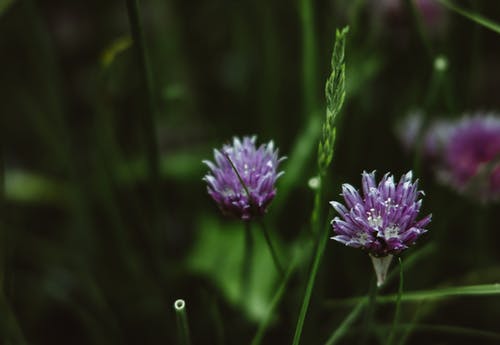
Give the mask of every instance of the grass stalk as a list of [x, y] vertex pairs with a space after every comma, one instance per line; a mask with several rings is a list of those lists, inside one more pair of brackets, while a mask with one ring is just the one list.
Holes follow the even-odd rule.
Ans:
[[[323, 256], [325, 250], [328, 237], [328, 227], [325, 227], [323, 232], [318, 230], [318, 239], [317, 244], [315, 247], [315, 255], [309, 275], [304, 296], [299, 314], [294, 336], [293, 341], [293, 345], [299, 345], [302, 333], [304, 324], [316, 278], [319, 268], [321, 260]], [[322, 203], [317, 203], [313, 212], [314, 213], [320, 211], [315, 208], [320, 208]], [[317, 224], [320, 222], [319, 216], [317, 216], [315, 224]], [[319, 191], [315, 192], [320, 195], [319, 198], [321, 198], [321, 195]]]
[[253, 240], [251, 230], [251, 224], [248, 220], [244, 222], [245, 227], [244, 244], [244, 256], [243, 256], [241, 284], [242, 298], [244, 299], [248, 292], [250, 285], [251, 269], [251, 265], [253, 254]]
[[178, 333], [179, 345], [189, 345], [191, 344], [189, 328], [187, 318], [186, 304], [183, 299], [179, 299], [174, 302], [174, 309], [176, 313], [177, 321]]
[[317, 80], [317, 75], [316, 46], [314, 28], [314, 9], [311, 0], [299, 0], [299, 13], [301, 25], [302, 37], [302, 70], [304, 102], [304, 117], [312, 116], [317, 106], [317, 89], [318, 85]]
[[351, 311], [342, 322], [334, 331], [328, 339], [324, 345], [335, 345], [343, 336], [347, 332], [349, 328], [356, 320], [359, 315], [363, 309], [368, 299], [361, 299], [358, 303]]
[[261, 219], [259, 222], [263, 231], [265, 239], [272, 257], [275, 266], [277, 270], [281, 277], [282, 278], [284, 278], [285, 274], [285, 272], [282, 265], [280, 261], [276, 250], [272, 242], [270, 234], [264, 221]]
[[396, 306], [395, 313], [392, 326], [389, 335], [387, 342], [387, 345], [392, 345], [394, 340], [395, 335], [399, 320], [400, 315], [401, 299], [403, 292], [403, 266], [401, 257], [398, 257], [399, 267], [399, 274], [400, 272], [399, 281], [399, 286], [398, 293], [396, 301]]
[[363, 330], [362, 334], [359, 340], [358, 344], [363, 345], [367, 343], [368, 341], [369, 330], [370, 330], [373, 323], [374, 315], [376, 307], [377, 296], [379, 288], [377, 287], [377, 283], [375, 278], [373, 278], [370, 286], [370, 290], [368, 296], [368, 304], [366, 309], [362, 328]]
[[144, 138], [146, 141], [146, 152], [149, 174], [149, 187], [153, 210], [153, 222], [157, 223], [158, 203], [158, 198], [157, 194], [159, 182], [159, 161], [156, 131], [156, 121], [155, 119], [156, 111], [153, 80], [151, 73], [151, 68], [146, 48], [143, 28], [138, 4], [138, 0], [126, 0], [128, 16], [135, 50], [141, 72], [145, 95], [147, 99], [147, 111], [141, 112], [141, 121]]

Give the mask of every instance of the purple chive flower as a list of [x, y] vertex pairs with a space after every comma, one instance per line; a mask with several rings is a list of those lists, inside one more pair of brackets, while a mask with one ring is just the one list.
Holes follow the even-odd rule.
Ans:
[[232, 215], [246, 221], [254, 218], [263, 215], [276, 193], [275, 182], [284, 173], [277, 171], [279, 164], [285, 157], [278, 158], [278, 149], [275, 149], [272, 141], [256, 148], [256, 136], [245, 137], [241, 140], [235, 136], [232, 145], [224, 145], [221, 150], [214, 149], [214, 155], [215, 163], [206, 160], [202, 161], [211, 169], [203, 179], [208, 185], [208, 192], [225, 215]]
[[461, 192], [473, 195], [484, 201], [496, 199], [500, 196], [500, 117], [486, 116], [465, 117], [453, 126], [448, 136], [443, 153], [443, 167], [440, 173], [441, 180], [451, 185]]
[[392, 175], [385, 174], [377, 187], [375, 179], [375, 172], [369, 173], [363, 171], [362, 178], [363, 197], [353, 186], [346, 184], [342, 185], [343, 193], [347, 208], [338, 202], [332, 200], [331, 204], [340, 216], [333, 219], [332, 224], [336, 236], [331, 238], [348, 246], [365, 249], [374, 256], [381, 257], [391, 254], [397, 254], [412, 245], [426, 231], [424, 227], [431, 221], [431, 214], [419, 221], [416, 221], [423, 200], [417, 198], [422, 192], [417, 190], [418, 182], [412, 182], [412, 173], [411, 171], [401, 177], [400, 181], [396, 184]]
[[332, 224], [335, 236], [331, 238], [350, 247], [360, 248], [368, 252], [372, 258], [378, 278], [378, 285], [383, 284], [393, 254], [398, 254], [413, 244], [421, 235], [427, 231], [425, 228], [431, 220], [431, 214], [418, 221], [416, 219], [421, 208], [422, 200], [417, 198], [424, 193], [418, 190], [418, 181], [412, 182], [412, 173], [411, 171], [401, 177], [399, 183], [394, 183], [394, 177], [387, 172], [377, 186], [375, 179], [375, 172], [362, 172], [362, 196], [351, 184], [345, 184], [341, 187], [346, 206], [333, 200], [331, 204], [340, 216], [333, 219]]

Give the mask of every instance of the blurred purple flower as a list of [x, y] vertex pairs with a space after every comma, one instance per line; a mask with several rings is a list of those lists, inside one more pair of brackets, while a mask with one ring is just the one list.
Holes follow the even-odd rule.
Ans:
[[363, 172], [362, 177], [363, 196], [350, 184], [344, 184], [342, 188], [346, 206], [333, 200], [331, 204], [340, 216], [333, 219], [332, 224], [336, 236], [331, 238], [348, 246], [366, 250], [372, 258], [378, 280], [378, 285], [382, 285], [393, 255], [401, 252], [413, 244], [421, 235], [427, 231], [425, 228], [431, 220], [431, 214], [418, 221], [416, 219], [423, 201], [417, 197], [424, 192], [417, 191], [418, 181], [412, 182], [412, 173], [411, 171], [401, 177], [400, 181], [396, 184], [393, 176], [387, 172], [377, 186], [375, 179], [375, 172]]
[[423, 153], [426, 158], [433, 160], [437, 160], [442, 154], [445, 147], [449, 139], [451, 133], [453, 129], [453, 125], [450, 121], [441, 119], [432, 123], [425, 133], [423, 140]]
[[[424, 29], [432, 36], [442, 34], [447, 26], [447, 15], [446, 11], [439, 3], [434, 0], [414, 0], [415, 9], [421, 19]], [[371, 3], [372, 9], [376, 15], [382, 19], [388, 24], [394, 28], [406, 26], [411, 22], [411, 15], [405, 6], [403, 0], [372, 0]]]
[[423, 123], [423, 116], [422, 111], [417, 110], [410, 113], [406, 116], [397, 124], [396, 129], [396, 134], [401, 142], [404, 149], [408, 152], [414, 150], [417, 145], [422, 131]]
[[256, 137], [245, 137], [241, 140], [235, 136], [232, 145], [224, 145], [221, 150], [214, 149], [214, 155], [215, 163], [206, 160], [202, 161], [211, 169], [203, 179], [208, 185], [208, 192], [218, 205], [222, 212], [227, 215], [232, 215], [245, 221], [263, 215], [276, 193], [275, 182], [284, 172], [277, 172], [278, 166], [284, 157], [279, 158], [272, 141], [257, 148], [255, 143]]
[[447, 141], [443, 151], [443, 166], [440, 175], [441, 179], [462, 192], [474, 195], [484, 201], [496, 199], [500, 196], [500, 118], [491, 115], [487, 116], [465, 117], [455, 124], [448, 135]]

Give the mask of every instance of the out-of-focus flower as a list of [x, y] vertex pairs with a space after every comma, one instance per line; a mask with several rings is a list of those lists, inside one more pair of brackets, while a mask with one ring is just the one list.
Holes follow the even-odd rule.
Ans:
[[423, 139], [423, 154], [425, 158], [433, 160], [437, 160], [440, 156], [445, 148], [450, 136], [450, 134], [453, 129], [453, 125], [450, 121], [441, 119], [432, 123], [429, 127], [425, 132]]
[[[432, 36], [439, 35], [443, 33], [447, 25], [447, 12], [439, 3], [434, 0], [414, 0], [412, 6], [415, 6], [415, 9], [422, 22], [424, 30]], [[402, 27], [411, 24], [411, 14], [405, 6], [404, 1], [398, 0], [372, 0], [371, 4], [373, 12], [388, 24], [394, 27]]]
[[362, 196], [351, 184], [343, 184], [342, 189], [342, 194], [345, 200], [345, 205], [332, 200], [331, 204], [340, 216], [333, 219], [332, 224], [335, 236], [331, 238], [350, 247], [360, 248], [368, 252], [372, 258], [377, 275], [379, 285], [383, 284], [393, 254], [398, 254], [413, 244], [421, 235], [427, 231], [425, 228], [431, 220], [431, 214], [418, 221], [416, 219], [421, 208], [422, 200], [418, 198], [422, 192], [417, 190], [418, 182], [412, 182], [412, 171], [402, 176], [398, 184], [394, 182], [394, 177], [387, 172], [377, 186], [375, 179], [375, 172], [362, 172]]
[[203, 179], [208, 185], [208, 192], [224, 214], [235, 216], [243, 220], [248, 220], [263, 215], [276, 193], [275, 182], [284, 172], [277, 172], [278, 166], [284, 157], [279, 158], [272, 141], [256, 148], [256, 136], [251, 137], [234, 138], [232, 145], [224, 145], [221, 150], [214, 149], [214, 155], [215, 163], [207, 160], [202, 161], [211, 169]]
[[421, 134], [423, 125], [423, 118], [422, 111], [417, 110], [410, 113], [399, 122], [396, 127], [396, 134], [401, 142], [405, 150], [409, 152], [413, 150], [418, 143], [419, 138]]
[[492, 115], [466, 117], [457, 122], [448, 132], [443, 151], [443, 157], [439, 177], [445, 182], [462, 192], [475, 196], [484, 201], [496, 199], [500, 196], [500, 118]]

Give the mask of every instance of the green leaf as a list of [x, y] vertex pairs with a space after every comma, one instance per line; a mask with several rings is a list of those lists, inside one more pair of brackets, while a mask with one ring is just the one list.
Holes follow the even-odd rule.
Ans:
[[487, 28], [495, 32], [500, 34], [500, 24], [497, 23], [489, 19], [484, 17], [481, 15], [460, 7], [448, 0], [438, 0], [442, 5], [455, 12], [473, 21], [478, 24]]
[[209, 217], [202, 217], [198, 226], [198, 237], [192, 250], [187, 260], [187, 266], [191, 271], [208, 277], [221, 292], [228, 302], [241, 309], [251, 321], [261, 321], [267, 318], [269, 313], [269, 308], [272, 304], [279, 278], [260, 228], [255, 223], [251, 229], [254, 243], [249, 280], [249, 286], [243, 289], [241, 275], [244, 247], [244, 231], [242, 222], [222, 221]]

